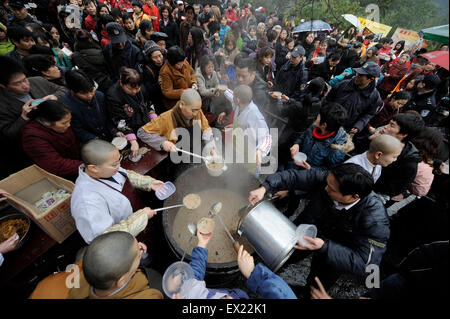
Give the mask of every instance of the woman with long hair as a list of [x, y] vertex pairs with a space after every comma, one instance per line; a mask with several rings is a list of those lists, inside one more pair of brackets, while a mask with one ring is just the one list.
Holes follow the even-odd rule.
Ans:
[[210, 49], [207, 47], [204, 36], [203, 30], [197, 27], [192, 27], [189, 32], [188, 39], [188, 45], [186, 49], [186, 56], [187, 60], [194, 70], [198, 67], [199, 60], [205, 55], [209, 55], [213, 57], [214, 56]]
[[233, 63], [235, 58], [239, 53], [235, 37], [231, 34], [226, 38], [224, 47], [220, 48], [215, 54], [217, 63], [221, 74], [226, 74], [228, 69]]
[[282, 28], [279, 36], [277, 40], [277, 42], [276, 47], [281, 46], [286, 46], [286, 39], [287, 39], [289, 35], [289, 31], [285, 28]]
[[275, 56], [276, 56], [275, 61], [278, 70], [282, 68], [286, 63], [289, 60], [288, 55], [294, 48], [295, 43], [294, 39], [288, 37], [285, 41], [285, 46], [281, 46], [281, 45], [276, 47]]
[[272, 60], [275, 54], [273, 50], [269, 47], [262, 47], [257, 54], [256, 64], [257, 66], [257, 71], [260, 75], [263, 80], [267, 82], [269, 88], [273, 88], [274, 76], [274, 72], [272, 64]]
[[306, 34], [305, 38], [301, 43], [301, 44], [305, 50], [305, 56], [307, 57], [315, 50], [314, 43], [314, 38], [315, 40], [314, 33], [312, 32], [310, 32]]

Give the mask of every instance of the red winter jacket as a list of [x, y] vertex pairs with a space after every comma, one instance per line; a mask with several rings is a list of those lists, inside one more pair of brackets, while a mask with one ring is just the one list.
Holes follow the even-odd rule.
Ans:
[[102, 37], [100, 42], [102, 50], [106, 45], [106, 44], [110, 43], [111, 39], [110, 41], [108, 33], [105, 30], [101, 30], [101, 35]]
[[384, 77], [379, 87], [380, 88], [384, 90], [389, 92], [393, 90], [396, 86], [399, 81], [406, 75], [409, 70], [409, 67], [407, 63], [400, 64], [396, 63], [393, 63], [385, 72], [385, 73], [390, 75], [388, 77]]
[[122, 11], [127, 11], [127, 9], [133, 9], [131, 2], [127, 0], [110, 0], [111, 9], [115, 8], [119, 8]]
[[151, 17], [154, 16], [158, 18], [156, 20], [152, 20], [153, 27], [153, 31], [156, 32], [160, 31], [159, 30], [159, 20], [161, 19], [160, 16], [158, 8], [156, 5], [154, 5], [150, 8], [147, 4], [142, 7], [142, 8], [145, 14], [146, 14]]
[[227, 19], [231, 20], [231, 24], [230, 22], [227, 23], [230, 27], [232, 23], [237, 21], [238, 19], [239, 21], [239, 16], [236, 12], [232, 11], [226, 10], [225, 15], [227, 18]]
[[62, 177], [74, 179], [78, 174], [78, 167], [82, 164], [79, 145], [70, 126], [65, 133], [58, 133], [52, 129], [48, 128], [33, 119], [23, 126], [21, 133], [21, 137], [22, 147], [24, 151], [32, 161], [45, 170], [51, 173]]
[[92, 16], [90, 15], [88, 15], [85, 19], [85, 25], [86, 29], [88, 32], [95, 31], [96, 22]]

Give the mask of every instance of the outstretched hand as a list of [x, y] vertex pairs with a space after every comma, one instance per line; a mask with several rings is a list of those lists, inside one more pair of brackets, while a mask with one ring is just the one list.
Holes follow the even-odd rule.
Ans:
[[314, 299], [332, 299], [328, 294], [325, 289], [318, 277], [315, 277], [315, 280], [319, 288], [319, 289], [314, 288], [312, 285], [310, 286], [311, 290], [311, 298]]
[[213, 232], [206, 234], [204, 234], [197, 230], [198, 246], [206, 249], [207, 246], [213, 235]]
[[320, 238], [312, 238], [307, 236], [303, 236], [304, 240], [308, 242], [309, 243], [305, 246], [296, 245], [293, 247], [299, 250], [312, 250], [310, 251], [318, 250], [322, 248], [324, 244], [324, 241]]
[[262, 200], [266, 192], [266, 190], [263, 186], [259, 188], [250, 192], [249, 197], [249, 203], [253, 205], [254, 205], [261, 200]]
[[245, 250], [244, 249], [243, 245], [240, 245], [238, 253], [238, 257], [237, 260], [239, 268], [242, 274], [248, 279], [255, 268], [254, 261], [253, 257]]

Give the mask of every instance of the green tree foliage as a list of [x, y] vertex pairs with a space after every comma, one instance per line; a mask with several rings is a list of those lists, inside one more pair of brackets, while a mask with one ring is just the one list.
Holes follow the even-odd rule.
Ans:
[[326, 20], [329, 24], [336, 24], [342, 28], [347, 28], [351, 26], [349, 23], [342, 18], [342, 14], [346, 14], [350, 13], [360, 17], [364, 12], [358, 1], [348, 0], [322, 0], [318, 1], [306, 0], [298, 0], [294, 8], [288, 9], [288, 13], [295, 13], [299, 22], [301, 18], [307, 21], [313, 18], [314, 19]]
[[448, 9], [439, 8], [434, 0], [359, 0], [357, 1], [351, 0], [252, 0], [247, 0], [244, 2], [250, 2], [255, 8], [261, 6], [265, 7], [269, 11], [274, 11], [281, 14], [296, 14], [298, 24], [302, 18], [306, 21], [312, 18], [317, 19], [326, 19], [328, 23], [336, 23], [342, 28], [346, 28], [351, 26], [340, 16], [343, 14], [352, 14], [356, 16], [365, 17], [369, 14], [365, 12], [366, 6], [370, 4], [377, 4], [380, 10], [380, 23], [392, 26], [393, 32], [398, 27], [414, 30], [418, 30], [430, 27], [449, 23]]
[[394, 30], [398, 27], [415, 30], [418, 30], [438, 25], [449, 24], [448, 16], [440, 14], [440, 9], [436, 7], [435, 3], [430, 0], [414, 0], [414, 2], [407, 0], [393, 0], [391, 5], [384, 16], [379, 16], [382, 23], [392, 26]]

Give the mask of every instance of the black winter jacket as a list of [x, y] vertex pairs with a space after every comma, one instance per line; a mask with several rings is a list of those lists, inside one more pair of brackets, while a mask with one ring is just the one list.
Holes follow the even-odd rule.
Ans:
[[379, 193], [385, 194], [391, 197], [404, 193], [408, 189], [415, 178], [417, 173], [418, 164], [421, 160], [417, 148], [411, 142], [407, 142], [397, 160], [383, 169], [380, 177], [375, 184], [375, 191]]
[[262, 110], [270, 108], [270, 103], [268, 93], [269, 90], [267, 84], [260, 75], [259, 75], [257, 71], [256, 74], [255, 78], [253, 82], [250, 86], [252, 88], [253, 94], [253, 99], [254, 103], [258, 106], [260, 110]]
[[142, 77], [142, 83], [145, 89], [144, 96], [147, 99], [151, 100], [155, 108], [156, 114], [161, 114], [167, 110], [163, 102], [163, 96], [160, 84], [159, 84], [158, 80], [161, 67], [156, 66], [149, 58], [145, 58], [145, 64], [140, 64], [137, 68]]
[[326, 82], [329, 82], [332, 76], [335, 76], [341, 74], [336, 72], [337, 68], [335, 67], [331, 69], [330, 70], [330, 65], [328, 60], [327, 59], [322, 63], [318, 64], [314, 64], [311, 69], [309, 79], [311, 80], [315, 78], [319, 77], [323, 78]]
[[103, 54], [108, 67], [109, 74], [112, 81], [117, 81], [120, 77], [120, 68], [123, 66], [130, 68], [136, 68], [139, 63], [142, 63], [143, 59], [143, 55], [140, 49], [127, 40], [126, 43], [125, 48], [121, 51], [113, 49], [112, 44], [108, 43], [103, 50]]
[[321, 107], [321, 98], [312, 96], [313, 95], [309, 94], [305, 96], [302, 102], [298, 101], [294, 99], [290, 99], [287, 103], [283, 104], [283, 108], [281, 110], [281, 116], [290, 119], [282, 135], [279, 140], [282, 141], [288, 140], [291, 145], [299, 136], [301, 132], [305, 131], [316, 119]]
[[126, 135], [129, 134], [136, 134], [138, 129], [150, 121], [150, 116], [149, 118], [150, 111], [154, 111], [151, 107], [151, 102], [145, 100], [142, 90], [135, 96], [131, 96], [125, 93], [120, 85], [119, 80], [109, 89], [106, 95], [106, 103], [111, 118], [115, 126], [117, 126], [120, 120], [125, 120], [126, 124], [125, 128], [120, 130]]
[[173, 46], [178, 45], [180, 44], [179, 37], [179, 30], [178, 25], [174, 21], [170, 20], [166, 27], [165, 25], [164, 27], [164, 21], [162, 18], [159, 22], [159, 32], [162, 32], [168, 35], [168, 39], [166, 41], [166, 48], [168, 49]]
[[432, 112], [436, 106], [436, 97], [435, 99], [436, 91], [434, 90], [427, 93], [422, 94], [418, 94], [417, 91], [413, 93], [411, 98], [405, 106], [404, 106], [402, 111], [413, 110], [418, 112], [423, 118], [427, 125], [428, 120], [432, 114]]
[[280, 42], [278, 41], [277, 41], [275, 53], [275, 62], [277, 70], [281, 69], [286, 63], [288, 60], [286, 57], [286, 56], [289, 52], [289, 50], [285, 47], [287, 46], [282, 46]]
[[295, 67], [292, 66], [290, 60], [278, 71], [275, 82], [275, 87], [274, 91], [279, 91], [288, 96], [289, 98], [293, 98], [297, 100], [301, 100], [301, 98], [304, 93], [308, 79], [308, 72], [306, 69], [303, 61], [301, 62]]
[[352, 79], [341, 81], [334, 86], [325, 99], [329, 102], [334, 102], [343, 106], [347, 110], [348, 116], [348, 120], [344, 127], [348, 132], [353, 128], [357, 128], [360, 133], [370, 120], [377, 112], [382, 105], [382, 100], [375, 86], [375, 81], [372, 81], [364, 90], [360, 90], [354, 85], [355, 78]]
[[274, 193], [281, 190], [302, 190], [311, 194], [309, 203], [298, 219], [298, 223], [316, 225], [325, 244], [318, 252], [325, 255], [326, 262], [342, 273], [349, 273], [360, 276], [367, 276], [366, 266], [370, 264], [380, 265], [390, 234], [388, 216], [381, 200], [373, 192], [361, 200], [348, 210], [338, 210], [334, 208], [334, 204], [325, 190], [327, 183], [328, 172], [316, 170], [286, 170], [269, 176], [262, 185], [266, 188], [267, 192]]
[[[410, 298], [422, 298], [426, 299], [444, 298], [449, 296], [448, 287], [443, 283], [447, 283], [449, 278], [449, 253], [449, 241], [440, 241], [424, 245], [418, 247], [409, 253], [407, 257], [399, 264], [399, 272], [405, 280], [405, 290]], [[435, 294], [429, 295], [428, 292], [432, 290]]]
[[257, 40], [253, 40], [248, 36], [250, 35], [246, 35], [243, 40], [244, 42], [243, 48], [242, 51], [250, 55], [251, 54], [254, 52], [256, 52], [257, 46]]
[[103, 55], [101, 49], [91, 48], [74, 52], [72, 58], [72, 62], [89, 76], [93, 80], [99, 85], [98, 90], [105, 92], [111, 87], [113, 83], [109, 76], [107, 66]]
[[90, 104], [82, 101], [74, 96], [69, 92], [58, 100], [70, 108], [72, 115], [71, 126], [78, 140], [83, 144], [93, 139], [99, 138], [110, 142], [117, 132], [118, 132], [110, 118], [105, 103], [105, 98], [103, 93], [97, 90]]
[[357, 52], [351, 49], [345, 49], [342, 55], [340, 62], [336, 67], [336, 74], [339, 75], [344, 72], [345, 68], [353, 67], [351, 68], [357, 67], [357, 63], [359, 62], [360, 57]]

